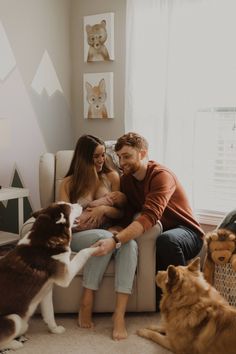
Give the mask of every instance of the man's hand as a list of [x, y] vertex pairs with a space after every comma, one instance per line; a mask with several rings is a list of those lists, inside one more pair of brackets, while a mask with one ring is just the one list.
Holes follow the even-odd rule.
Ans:
[[95, 256], [103, 256], [114, 250], [116, 244], [113, 238], [110, 238], [106, 239], [102, 239], [98, 241], [90, 247], [97, 247], [98, 245], [99, 249], [92, 255]]

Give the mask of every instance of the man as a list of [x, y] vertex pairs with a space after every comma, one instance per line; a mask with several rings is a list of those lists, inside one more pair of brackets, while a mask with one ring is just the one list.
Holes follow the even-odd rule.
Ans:
[[[98, 255], [105, 255], [116, 247], [117, 243], [123, 244], [138, 237], [157, 223], [160, 223], [163, 232], [157, 239], [157, 270], [165, 270], [169, 264], [178, 265], [185, 265], [186, 261], [196, 256], [202, 248], [203, 242], [203, 232], [198, 223], [195, 219], [189, 203], [183, 188], [177, 178], [172, 171], [154, 161], [148, 161], [148, 144], [145, 138], [136, 133], [128, 133], [118, 138], [115, 148], [123, 174], [121, 178], [121, 191], [126, 194], [128, 201], [126, 213], [125, 227], [110, 239], [105, 239], [98, 242], [100, 249]], [[137, 217], [133, 219], [137, 213], [139, 213]]]

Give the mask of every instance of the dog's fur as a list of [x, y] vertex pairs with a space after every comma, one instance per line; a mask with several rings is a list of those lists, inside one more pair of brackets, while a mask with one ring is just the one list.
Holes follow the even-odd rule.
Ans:
[[163, 293], [160, 305], [162, 320], [160, 326], [153, 326], [137, 331], [138, 335], [152, 340], [176, 354], [236, 354], [236, 309], [230, 306], [222, 296], [204, 279], [203, 275], [200, 271], [200, 259], [198, 258], [187, 266], [169, 266], [167, 271], [159, 271], [156, 277], [157, 285], [162, 289]]
[[75, 219], [82, 213], [82, 208], [77, 204], [72, 204], [61, 202], [51, 204], [48, 208], [46, 208], [32, 214], [36, 219], [30, 232], [18, 242], [16, 248], [0, 259], [0, 287], [1, 291], [0, 298], [0, 349], [16, 349], [22, 347], [23, 344], [15, 340], [15, 338], [25, 333], [28, 327], [28, 322], [40, 302], [43, 319], [52, 333], [62, 333], [65, 329], [61, 326], [57, 326], [55, 321], [52, 300], [52, 287], [54, 283], [63, 287], [67, 287], [75, 275], [83, 266], [91, 255], [95, 252], [97, 248], [93, 248], [85, 249], [76, 254], [74, 258], [70, 262], [70, 254], [71, 228]]

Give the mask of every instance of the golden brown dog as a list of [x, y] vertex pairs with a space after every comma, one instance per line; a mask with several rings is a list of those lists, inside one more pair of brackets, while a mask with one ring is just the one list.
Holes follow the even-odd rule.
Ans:
[[198, 258], [187, 266], [179, 266], [175, 267], [170, 265], [166, 271], [159, 271], [156, 277], [156, 282], [163, 292], [160, 307], [162, 318], [162, 325], [158, 326], [151, 326], [147, 328], [138, 330], [138, 335], [152, 340], [176, 354], [236, 354], [236, 309], [230, 306], [222, 296], [204, 279], [203, 275], [200, 271], [200, 259]]

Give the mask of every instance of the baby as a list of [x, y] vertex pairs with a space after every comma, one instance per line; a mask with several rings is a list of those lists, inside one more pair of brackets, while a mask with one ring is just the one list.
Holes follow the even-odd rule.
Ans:
[[83, 211], [79, 218], [78, 217], [76, 221], [76, 225], [73, 229], [73, 232], [83, 231], [86, 230], [100, 228], [104, 228], [106, 229], [112, 225], [111, 218], [106, 217], [105, 214], [102, 218], [91, 218], [91, 214], [92, 208], [103, 206], [107, 206], [114, 207], [120, 210], [122, 216], [122, 212], [120, 209], [126, 204], [126, 196], [122, 192], [116, 191], [114, 192], [109, 192], [104, 196], [88, 203], [86, 207]]

